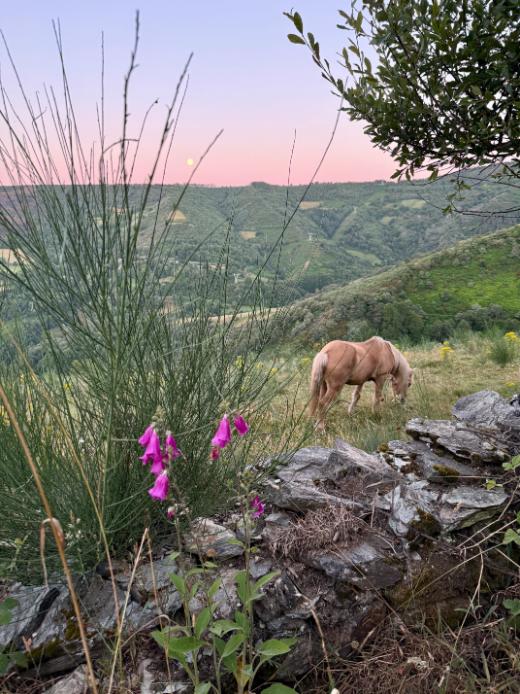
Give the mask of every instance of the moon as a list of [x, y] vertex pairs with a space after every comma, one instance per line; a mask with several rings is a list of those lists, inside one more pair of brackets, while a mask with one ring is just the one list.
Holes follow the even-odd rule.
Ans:
[[194, 162], [192, 158], [188, 158], [186, 162], [187, 165], [191, 167], [192, 165], [193, 167]]

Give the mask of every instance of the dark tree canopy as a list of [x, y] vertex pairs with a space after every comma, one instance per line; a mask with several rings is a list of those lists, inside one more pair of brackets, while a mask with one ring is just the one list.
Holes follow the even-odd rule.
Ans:
[[[312, 52], [313, 59], [344, 102], [342, 107], [352, 119], [366, 122], [365, 131], [376, 145], [390, 152], [399, 166], [393, 177], [410, 177], [423, 168], [430, 170], [432, 179], [448, 166], [458, 171], [476, 166], [487, 166], [502, 176], [519, 177], [520, 149], [520, 0], [363, 0], [359, 5], [354, 1], [349, 12], [340, 10], [341, 22], [338, 27], [345, 30], [346, 44], [341, 53], [340, 67], [347, 76], [347, 81], [334, 75], [336, 70], [321, 56], [319, 44], [312, 33], [304, 31], [302, 17], [296, 12], [287, 13], [297, 32], [289, 35], [291, 42], [307, 45]], [[377, 64], [373, 67], [366, 53], [368, 45], [377, 55]]]

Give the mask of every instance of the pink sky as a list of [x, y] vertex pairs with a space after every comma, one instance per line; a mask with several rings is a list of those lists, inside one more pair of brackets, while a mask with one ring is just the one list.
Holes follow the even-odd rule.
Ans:
[[[286, 35], [292, 28], [282, 13], [292, 7], [283, 0], [147, 0], [141, 7], [141, 44], [136, 75], [131, 92], [130, 136], [136, 136], [141, 117], [156, 97], [160, 101], [151, 117], [134, 181], [144, 180], [148, 171], [165, 106], [190, 51], [194, 51], [189, 87], [166, 177], [167, 182], [185, 181], [191, 170], [186, 160], [196, 160], [221, 128], [223, 135], [197, 173], [193, 182], [216, 185], [241, 185], [260, 180], [280, 184], [287, 183], [289, 157], [295, 129], [296, 141], [291, 183], [308, 183], [329, 139], [338, 104], [305, 48], [289, 44]], [[126, 70], [133, 37], [134, 7], [124, 0], [71, 3], [64, 0], [28, 1], [4, 8], [0, 24], [30, 94], [44, 83], [57, 85], [59, 72], [51, 19], [60, 20], [72, 92], [83, 141], [90, 144], [96, 137], [96, 104], [99, 100], [100, 32], [105, 31], [107, 128], [110, 138], [117, 139], [120, 131], [122, 79]], [[388, 178], [395, 168], [389, 156], [373, 148], [359, 123], [353, 124], [343, 115], [334, 142], [316, 180], [321, 181], [362, 181]], [[333, 62], [346, 33], [336, 29], [337, 9], [345, 6], [343, 0], [292, 0], [308, 28], [319, 38], [323, 54]], [[3, 75], [8, 89], [14, 89], [14, 82]]]

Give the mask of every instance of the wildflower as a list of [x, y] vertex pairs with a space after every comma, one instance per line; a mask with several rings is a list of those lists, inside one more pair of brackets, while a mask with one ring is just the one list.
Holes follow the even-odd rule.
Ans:
[[261, 516], [265, 511], [265, 506], [258, 495], [252, 499], [250, 504], [253, 511], [252, 516], [253, 518], [257, 518]]
[[210, 456], [212, 461], [213, 461], [217, 460], [220, 456], [220, 450], [217, 446], [213, 446], [211, 450], [211, 452]]
[[153, 425], [150, 425], [138, 440], [138, 443], [142, 446], [147, 446], [153, 433], [154, 433], [154, 429]]
[[214, 436], [211, 441], [212, 446], [221, 448], [222, 449], [226, 447], [231, 440], [231, 430], [229, 421], [227, 413], [221, 420], [218, 428]]
[[166, 514], [167, 518], [171, 520], [175, 515], [175, 507], [171, 506], [169, 507], [168, 508]]
[[234, 425], [237, 431], [240, 436], [244, 436], [249, 430], [249, 426], [241, 415], [237, 415], [234, 419]]
[[454, 350], [451, 346], [448, 341], [444, 341], [442, 345], [439, 350], [441, 359], [442, 360], [446, 359], [450, 354], [454, 352]]
[[157, 476], [161, 474], [166, 468], [166, 466], [163, 458], [162, 458], [156, 457], [158, 458], [154, 458], [150, 470], [151, 473]]
[[162, 454], [159, 436], [153, 429], [150, 435], [144, 452], [140, 459], [144, 464], [150, 462], [151, 460], [155, 462], [158, 460], [162, 461]]
[[165, 443], [167, 454], [168, 460], [171, 461], [179, 457], [180, 457], [181, 453], [177, 446], [176, 441], [171, 432], [167, 432], [167, 437], [166, 435]]
[[149, 495], [154, 499], [161, 501], [163, 501], [167, 498], [169, 487], [169, 481], [168, 476], [166, 471], [158, 475], [156, 478], [154, 486], [148, 491]]
[[520, 339], [518, 335], [515, 331], [509, 331], [505, 333], [504, 338], [507, 341], [512, 343], [516, 342]]

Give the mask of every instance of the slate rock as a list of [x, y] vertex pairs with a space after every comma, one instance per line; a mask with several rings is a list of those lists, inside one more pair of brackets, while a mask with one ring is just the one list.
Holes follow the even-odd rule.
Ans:
[[234, 532], [210, 519], [198, 518], [192, 524], [190, 530], [184, 539], [187, 551], [196, 554], [202, 554], [203, 557], [216, 560], [223, 560], [243, 555], [243, 548], [237, 544], [232, 543], [237, 539]]
[[439, 455], [432, 450], [431, 446], [424, 442], [416, 440], [411, 442], [395, 441], [389, 441], [387, 445], [387, 451], [384, 455], [388, 463], [410, 479], [423, 479], [440, 484], [451, 484], [462, 481], [468, 482], [481, 480], [485, 475], [485, 471], [475, 466], [471, 466], [446, 455]]
[[89, 688], [89, 684], [86, 666], [80, 666], [73, 672], [61, 679], [48, 689], [45, 690], [45, 694], [87, 694]]
[[420, 418], [414, 418], [407, 423], [406, 430], [413, 438], [431, 442], [435, 446], [443, 449], [458, 458], [476, 463], [486, 463], [501, 464], [510, 457], [508, 448], [497, 441], [497, 438], [490, 435], [484, 435], [470, 428], [463, 423], [444, 420], [432, 420]]
[[336, 544], [334, 547], [312, 551], [302, 556], [301, 562], [320, 570], [333, 579], [349, 583], [359, 588], [367, 590], [379, 590], [393, 585], [402, 579], [404, 571], [402, 563], [392, 551], [392, 546], [391, 542], [374, 533], [367, 532], [357, 540], [346, 545]]
[[40, 626], [53, 603], [60, 596], [61, 586], [42, 587], [44, 586], [25, 586], [20, 583], [16, 583], [10, 587], [6, 596], [15, 599], [18, 604], [11, 610], [11, 622], [0, 627], [0, 650], [4, 650], [10, 645], [18, 649], [22, 647], [24, 638], [31, 638]]
[[459, 399], [452, 409], [452, 413], [455, 418], [470, 425], [484, 430], [493, 428], [503, 431], [512, 429], [520, 438], [520, 419], [514, 399], [510, 402], [493, 391], [483, 390]]

